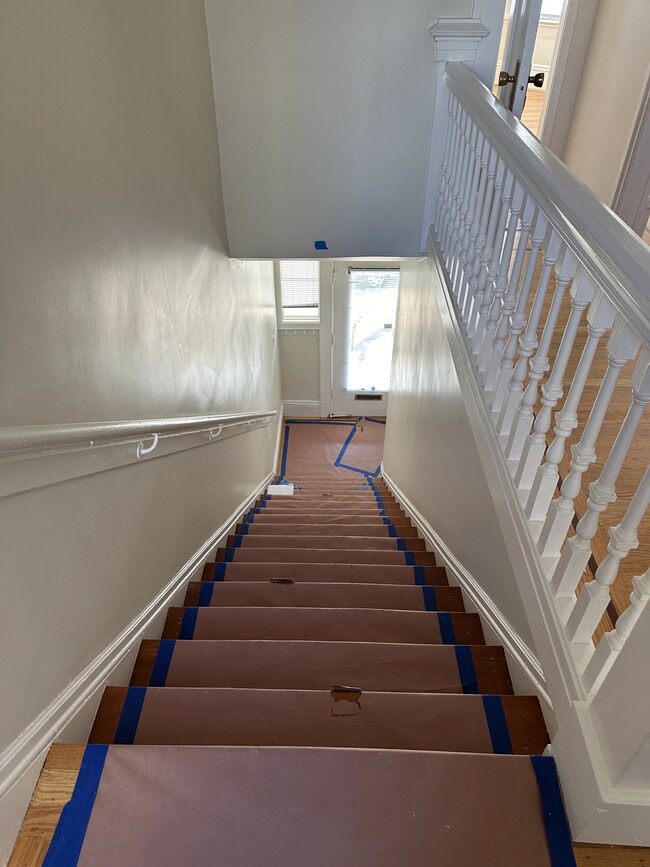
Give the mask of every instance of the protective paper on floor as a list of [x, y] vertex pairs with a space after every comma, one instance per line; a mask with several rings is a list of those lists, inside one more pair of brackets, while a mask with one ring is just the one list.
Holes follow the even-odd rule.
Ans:
[[383, 451], [385, 428], [383, 423], [362, 418], [355, 422], [303, 422], [288, 420], [285, 425], [282, 454], [281, 477], [299, 486], [301, 478], [344, 479], [358, 478], [362, 482], [363, 473], [376, 477], [379, 473]]
[[[102, 766], [91, 815], [86, 809], [89, 794], [79, 787], [57, 832], [48, 866], [113, 867], [118, 864], [157, 867], [176, 865], [246, 867], [329, 867], [354, 863], [358, 867], [481, 865], [487, 867], [568, 867], [574, 863], [564, 818], [556, 809], [559, 796], [552, 760], [536, 757], [537, 765], [527, 757], [443, 752], [269, 747], [224, 747], [90, 746], [86, 751], [101, 754]], [[80, 853], [69, 848], [71, 836], [66, 831], [82, 824]]]

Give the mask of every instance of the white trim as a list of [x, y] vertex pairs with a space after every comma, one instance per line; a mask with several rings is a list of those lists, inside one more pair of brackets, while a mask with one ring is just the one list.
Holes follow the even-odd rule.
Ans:
[[446, 568], [451, 577], [462, 589], [478, 612], [481, 618], [503, 646], [511, 660], [518, 666], [526, 680], [548, 710], [552, 710], [552, 703], [547, 691], [541, 664], [536, 655], [484, 590], [477, 579], [468, 571], [426, 519], [385, 471], [382, 464], [382, 478], [401, 505], [416, 525], [419, 532]]
[[254, 490], [188, 560], [164, 588], [140, 613], [36, 718], [0, 755], [0, 863], [8, 858], [32, 794], [33, 785], [52, 742], [77, 742], [87, 739], [104, 685], [127, 683], [139, 643], [145, 637], [159, 637], [167, 610], [185, 590], [188, 584], [240, 520], [274, 477], [271, 471]]
[[539, 140], [560, 158], [563, 156], [572, 118], [577, 95], [580, 86], [597, 4], [591, 0], [567, 0], [561, 17], [546, 86], [548, 95], [543, 108], [538, 134]]
[[285, 400], [283, 403], [283, 415], [286, 417], [309, 418], [321, 418], [321, 404], [319, 400]]

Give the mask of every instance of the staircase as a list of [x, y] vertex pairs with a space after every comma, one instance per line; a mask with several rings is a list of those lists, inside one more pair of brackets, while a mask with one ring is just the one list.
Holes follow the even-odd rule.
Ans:
[[170, 608], [161, 640], [143, 640], [129, 687], [107, 687], [99, 708], [73, 798], [57, 828], [45, 865], [227, 865], [231, 867], [314, 865], [480, 867], [558, 867], [574, 863], [552, 758], [542, 757], [548, 738], [537, 698], [514, 695], [503, 648], [486, 645], [478, 615], [465, 612], [460, 590], [447, 584], [447, 578], [381, 480], [340, 481], [316, 476], [301, 479], [293, 496], [262, 497], [204, 571], [203, 580], [189, 584], [184, 608]]

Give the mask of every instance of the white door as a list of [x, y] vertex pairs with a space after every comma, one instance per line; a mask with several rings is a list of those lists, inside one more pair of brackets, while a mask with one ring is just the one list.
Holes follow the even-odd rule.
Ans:
[[506, 17], [504, 25], [508, 27], [506, 46], [500, 70], [497, 70], [498, 99], [517, 116], [521, 117], [526, 97], [532, 63], [533, 52], [538, 28], [542, 4], [542, 0], [508, 0]]
[[388, 399], [399, 277], [399, 265], [395, 262], [350, 262], [336, 261], [334, 265], [332, 288], [331, 381], [330, 415], [374, 416], [385, 417]]

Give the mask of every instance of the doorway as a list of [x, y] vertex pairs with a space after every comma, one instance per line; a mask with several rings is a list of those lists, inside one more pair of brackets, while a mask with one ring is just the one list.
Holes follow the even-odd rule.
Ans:
[[334, 261], [330, 298], [323, 301], [323, 314], [329, 308], [331, 328], [322, 330], [322, 369], [326, 365], [330, 372], [329, 383], [329, 416], [370, 416], [385, 417], [387, 410], [400, 270], [398, 261], [354, 261]]

